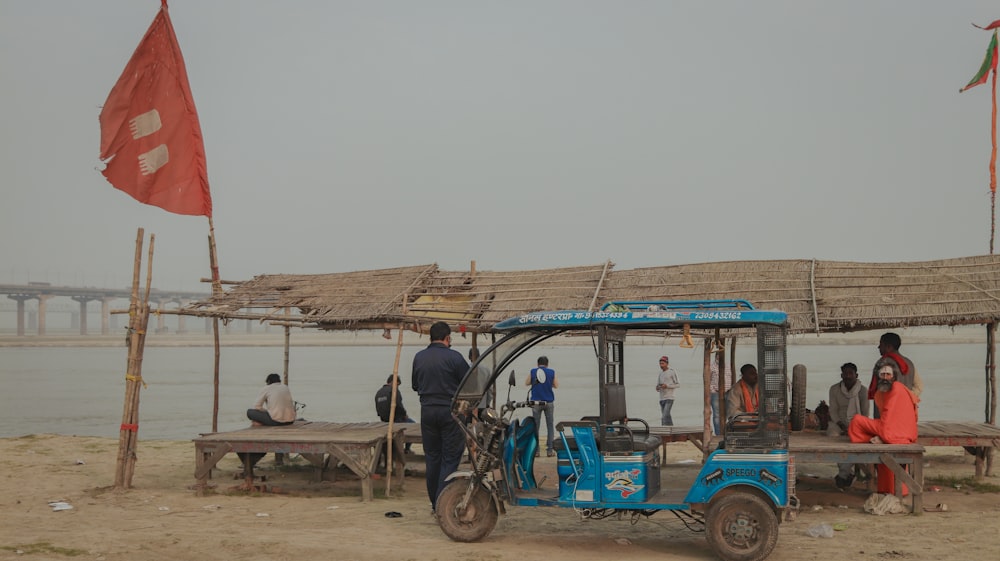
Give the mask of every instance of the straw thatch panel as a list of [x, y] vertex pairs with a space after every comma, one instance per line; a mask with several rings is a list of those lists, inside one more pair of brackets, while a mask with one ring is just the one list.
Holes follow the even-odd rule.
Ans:
[[388, 320], [401, 321], [405, 318], [403, 310], [404, 297], [419, 289], [421, 282], [437, 270], [437, 266], [433, 264], [389, 269], [313, 275], [259, 275], [248, 281], [238, 284], [223, 294], [215, 295], [207, 302], [196, 302], [187, 308], [194, 315], [211, 316], [232, 319], [251, 319], [306, 324], [335, 324], [342, 328], [347, 328], [367, 322]]
[[325, 329], [367, 329], [403, 325], [418, 332], [440, 319], [471, 331], [485, 332], [502, 319], [534, 311], [562, 309], [597, 309], [608, 301], [641, 300], [742, 299], [761, 309], [779, 309], [789, 314], [792, 333], [840, 332], [927, 325], [985, 324], [1000, 318], [1000, 257], [991, 255], [933, 261], [902, 263], [864, 263], [806, 260], [732, 261], [614, 271], [612, 262], [591, 266], [527, 271], [441, 271], [434, 265], [322, 275], [261, 275], [205, 302], [194, 303], [181, 312], [188, 315], [281, 322]]
[[985, 324], [1000, 317], [1000, 257], [991, 255], [932, 261], [869, 264], [846, 262], [817, 262], [816, 281], [818, 321], [821, 331], [847, 331], [929, 325]]
[[813, 326], [812, 315], [810, 274], [812, 261], [805, 260], [780, 260], [776, 261], [742, 261], [707, 263], [616, 271], [610, 275], [602, 294], [604, 301], [649, 300], [708, 300], [731, 299], [747, 300], [757, 308], [782, 310], [788, 314], [792, 332], [806, 330]]
[[788, 312], [791, 332], [836, 332], [933, 325], [984, 324], [1000, 317], [1000, 256], [978, 256], [925, 262], [865, 263], [806, 260], [756, 261], [736, 261], [617, 271], [610, 275], [602, 296], [606, 300], [630, 300], [745, 299], [760, 309], [777, 309]]
[[599, 305], [599, 293], [602, 282], [610, 272], [612, 264], [608, 262], [600, 265], [539, 270], [501, 272], [495, 271], [455, 272], [439, 271], [431, 281], [428, 293], [433, 294], [442, 290], [455, 292], [458, 285], [473, 297], [469, 309], [477, 316], [467, 321], [468, 325], [476, 330], [488, 331], [495, 323], [510, 317], [540, 310], [563, 309], [589, 309]]

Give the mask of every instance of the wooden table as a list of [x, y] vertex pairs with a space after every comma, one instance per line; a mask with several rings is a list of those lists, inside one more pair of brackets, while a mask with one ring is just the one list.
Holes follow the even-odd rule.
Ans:
[[650, 434], [661, 438], [662, 461], [666, 462], [667, 443], [689, 441], [701, 450], [705, 450], [703, 439], [704, 439], [704, 428], [699, 426], [649, 426]]
[[[253, 482], [253, 465], [267, 453], [298, 453], [318, 468], [318, 475], [322, 479], [325, 468], [332, 462], [335, 467], [340, 461], [361, 479], [362, 501], [371, 501], [373, 497], [372, 477], [387, 440], [388, 423], [376, 422], [344, 423], [297, 421], [291, 425], [273, 427], [269, 426], [251, 427], [235, 431], [204, 434], [194, 439], [196, 455], [195, 475], [199, 489], [205, 489], [212, 470], [227, 453], [237, 453], [244, 462], [244, 474], [248, 482]], [[400, 486], [403, 482], [404, 454], [404, 430], [399, 423], [393, 426], [393, 468]]]
[[[790, 435], [789, 446], [789, 453], [794, 456], [796, 463], [833, 463], [884, 464], [895, 474], [895, 485], [894, 494], [902, 500], [902, 484], [908, 485], [912, 500], [911, 513], [922, 514], [923, 476], [923, 463], [924, 447], [920, 444], [886, 444], [852, 443], [846, 436], [832, 437], [814, 433], [795, 432]], [[903, 469], [907, 465], [911, 467], [909, 472]]]

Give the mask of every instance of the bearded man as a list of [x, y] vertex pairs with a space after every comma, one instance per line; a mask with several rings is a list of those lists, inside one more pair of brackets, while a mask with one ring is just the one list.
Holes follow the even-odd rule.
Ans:
[[[848, 436], [853, 443], [864, 443], [909, 444], [917, 441], [917, 406], [919, 399], [912, 391], [899, 381], [901, 375], [899, 365], [892, 359], [884, 357], [876, 363], [875, 369], [878, 379], [874, 402], [881, 414], [879, 419], [870, 419], [859, 414], [853, 417], [848, 427]], [[892, 494], [894, 490], [894, 474], [885, 466], [880, 464], [877, 469], [877, 489], [879, 493]], [[903, 496], [908, 494], [907, 488], [903, 486]]]

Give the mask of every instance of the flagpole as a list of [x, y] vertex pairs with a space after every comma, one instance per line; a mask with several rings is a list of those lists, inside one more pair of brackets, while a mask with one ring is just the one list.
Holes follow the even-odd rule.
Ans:
[[[992, 97], [991, 136], [992, 146], [990, 164], [991, 231], [990, 236], [989, 249], [990, 255], [994, 255], [994, 249], [996, 214], [996, 186], [997, 134], [996, 130], [997, 112], [997, 76], [996, 61], [994, 61], [992, 76]], [[995, 336], [997, 323], [994, 321], [987, 324], [987, 349], [986, 372], [987, 395], [986, 422], [995, 425], [996, 421], [997, 400], [996, 371], [996, 343]], [[992, 474], [993, 460], [993, 449], [980, 448], [985, 458], [985, 471], [987, 475]], [[996, 38], [996, 31], [994, 31], [994, 42]], [[977, 460], [977, 476], [979, 464]]]
[[[992, 148], [990, 164], [991, 230], [989, 249], [991, 256], [994, 252], [994, 243], [996, 215], [996, 186], [997, 133], [996, 129], [997, 113], [997, 71], [995, 66], [992, 74], [992, 113], [991, 130]], [[996, 322], [991, 322], [987, 327], [988, 350], [987, 365], [987, 383], [989, 387], [988, 395], [989, 401], [986, 419], [989, 424], [996, 424], [996, 413], [998, 400], [996, 382], [996, 345], [995, 340]], [[987, 473], [992, 472], [992, 454], [987, 454]]]
[[989, 172], [990, 170], [991, 211], [991, 230], [989, 246], [989, 253], [992, 255], [994, 251], [996, 209], [995, 208], [997, 183], [996, 174], [997, 146], [997, 134], [996, 130], [997, 112], [997, 73], [995, 69], [992, 73], [992, 106], [991, 135], [992, 147]]

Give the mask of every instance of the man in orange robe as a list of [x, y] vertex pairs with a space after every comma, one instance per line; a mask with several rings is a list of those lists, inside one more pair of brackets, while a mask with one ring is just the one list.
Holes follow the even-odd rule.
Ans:
[[[848, 427], [848, 435], [852, 443], [863, 443], [909, 444], [917, 441], [917, 405], [920, 399], [899, 380], [900, 368], [892, 359], [883, 357], [876, 365], [878, 378], [875, 402], [881, 414], [879, 419], [871, 419], [861, 415], [854, 415]], [[890, 469], [880, 464], [877, 469], [877, 489], [879, 493], [892, 494], [894, 490], [894, 476]], [[902, 488], [904, 497], [908, 492], [904, 484]]]

